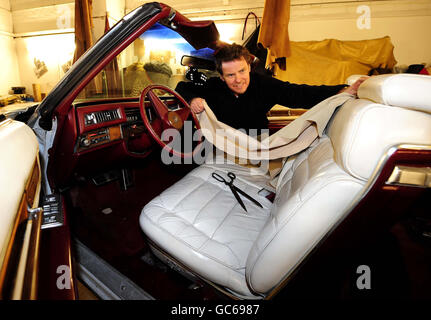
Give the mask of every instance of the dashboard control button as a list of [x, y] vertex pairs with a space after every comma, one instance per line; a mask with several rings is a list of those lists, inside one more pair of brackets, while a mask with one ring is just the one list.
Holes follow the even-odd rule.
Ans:
[[80, 143], [81, 143], [82, 146], [87, 147], [91, 145], [91, 141], [90, 140], [86, 138], [82, 138]]

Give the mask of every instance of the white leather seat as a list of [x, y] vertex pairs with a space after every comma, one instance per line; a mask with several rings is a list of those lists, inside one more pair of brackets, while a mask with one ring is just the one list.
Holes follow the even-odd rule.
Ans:
[[228, 287], [233, 287], [242, 294], [251, 295], [245, 282], [245, 267], [249, 251], [263, 226], [267, 220], [271, 206], [271, 202], [265, 198], [257, 195], [260, 187], [248, 184], [243, 180], [235, 179], [235, 185], [256, 199], [263, 205], [263, 209], [247, 200], [243, 200], [248, 212], [246, 213], [235, 199], [228, 186], [212, 178], [211, 173], [216, 172], [228, 179], [225, 172], [210, 166], [202, 165], [153, 200], [145, 209], [140, 221], [147, 235], [152, 239], [156, 240], [157, 245], [165, 249], [174, 257], [178, 259], [206, 278]]
[[[364, 82], [357, 95], [361, 98], [344, 104], [332, 119], [325, 134], [304, 151], [290, 158], [285, 162], [277, 183], [274, 204], [257, 194], [269, 179], [265, 176], [240, 175], [234, 184], [258, 200], [265, 207], [261, 209], [245, 199], [244, 201], [249, 211], [246, 215], [233, 196], [229, 188], [211, 177], [213, 171], [224, 175], [229, 171], [242, 171], [233, 165], [227, 166], [206, 165], [200, 166], [145, 206], [140, 217], [141, 228], [156, 246], [201, 277], [223, 287], [238, 297], [260, 298], [265, 296], [291, 274], [306, 256], [349, 211], [358, 200], [380, 159], [389, 148], [400, 143], [431, 144], [431, 77], [415, 75], [399, 74], [372, 77]], [[392, 106], [384, 105], [389, 101]]]

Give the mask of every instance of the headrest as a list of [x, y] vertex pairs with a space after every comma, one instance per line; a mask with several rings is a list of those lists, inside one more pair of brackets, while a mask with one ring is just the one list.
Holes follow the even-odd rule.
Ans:
[[427, 75], [411, 74], [387, 74], [381, 75], [373, 76], [364, 81], [360, 86], [357, 94], [359, 98], [371, 100], [376, 103], [418, 110], [431, 113], [431, 76]]
[[334, 150], [335, 160], [340, 167], [353, 176], [362, 180], [367, 181], [371, 176], [380, 159], [390, 147], [400, 144], [410, 144], [427, 145], [431, 144], [431, 114], [418, 111], [375, 103], [364, 99], [357, 99], [346, 102], [337, 112], [329, 124], [327, 133], [331, 140]]

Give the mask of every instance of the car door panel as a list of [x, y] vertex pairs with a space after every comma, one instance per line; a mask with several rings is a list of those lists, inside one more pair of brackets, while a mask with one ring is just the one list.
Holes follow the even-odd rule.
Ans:
[[38, 269], [39, 245], [42, 216], [42, 212], [38, 209], [41, 181], [41, 172], [38, 154], [38, 143], [34, 134], [31, 129], [21, 122], [8, 119], [0, 123], [0, 172], [0, 196], [1, 202], [0, 214], [2, 221], [0, 228], [0, 296], [4, 298], [21, 299], [36, 299]]

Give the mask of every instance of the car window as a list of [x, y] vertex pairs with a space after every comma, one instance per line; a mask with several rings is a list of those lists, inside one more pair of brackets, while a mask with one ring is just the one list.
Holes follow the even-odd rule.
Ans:
[[111, 62], [81, 91], [76, 100], [80, 101], [91, 99], [123, 97], [138, 97], [146, 86], [153, 84], [161, 84], [174, 89], [179, 81], [185, 80], [185, 75], [187, 67], [181, 65], [181, 58], [185, 55], [197, 56], [208, 59], [212, 59], [213, 50], [208, 48], [197, 50], [190, 45], [183, 37], [173, 30], [169, 28], [157, 23], [145, 32], [124, 50]]

